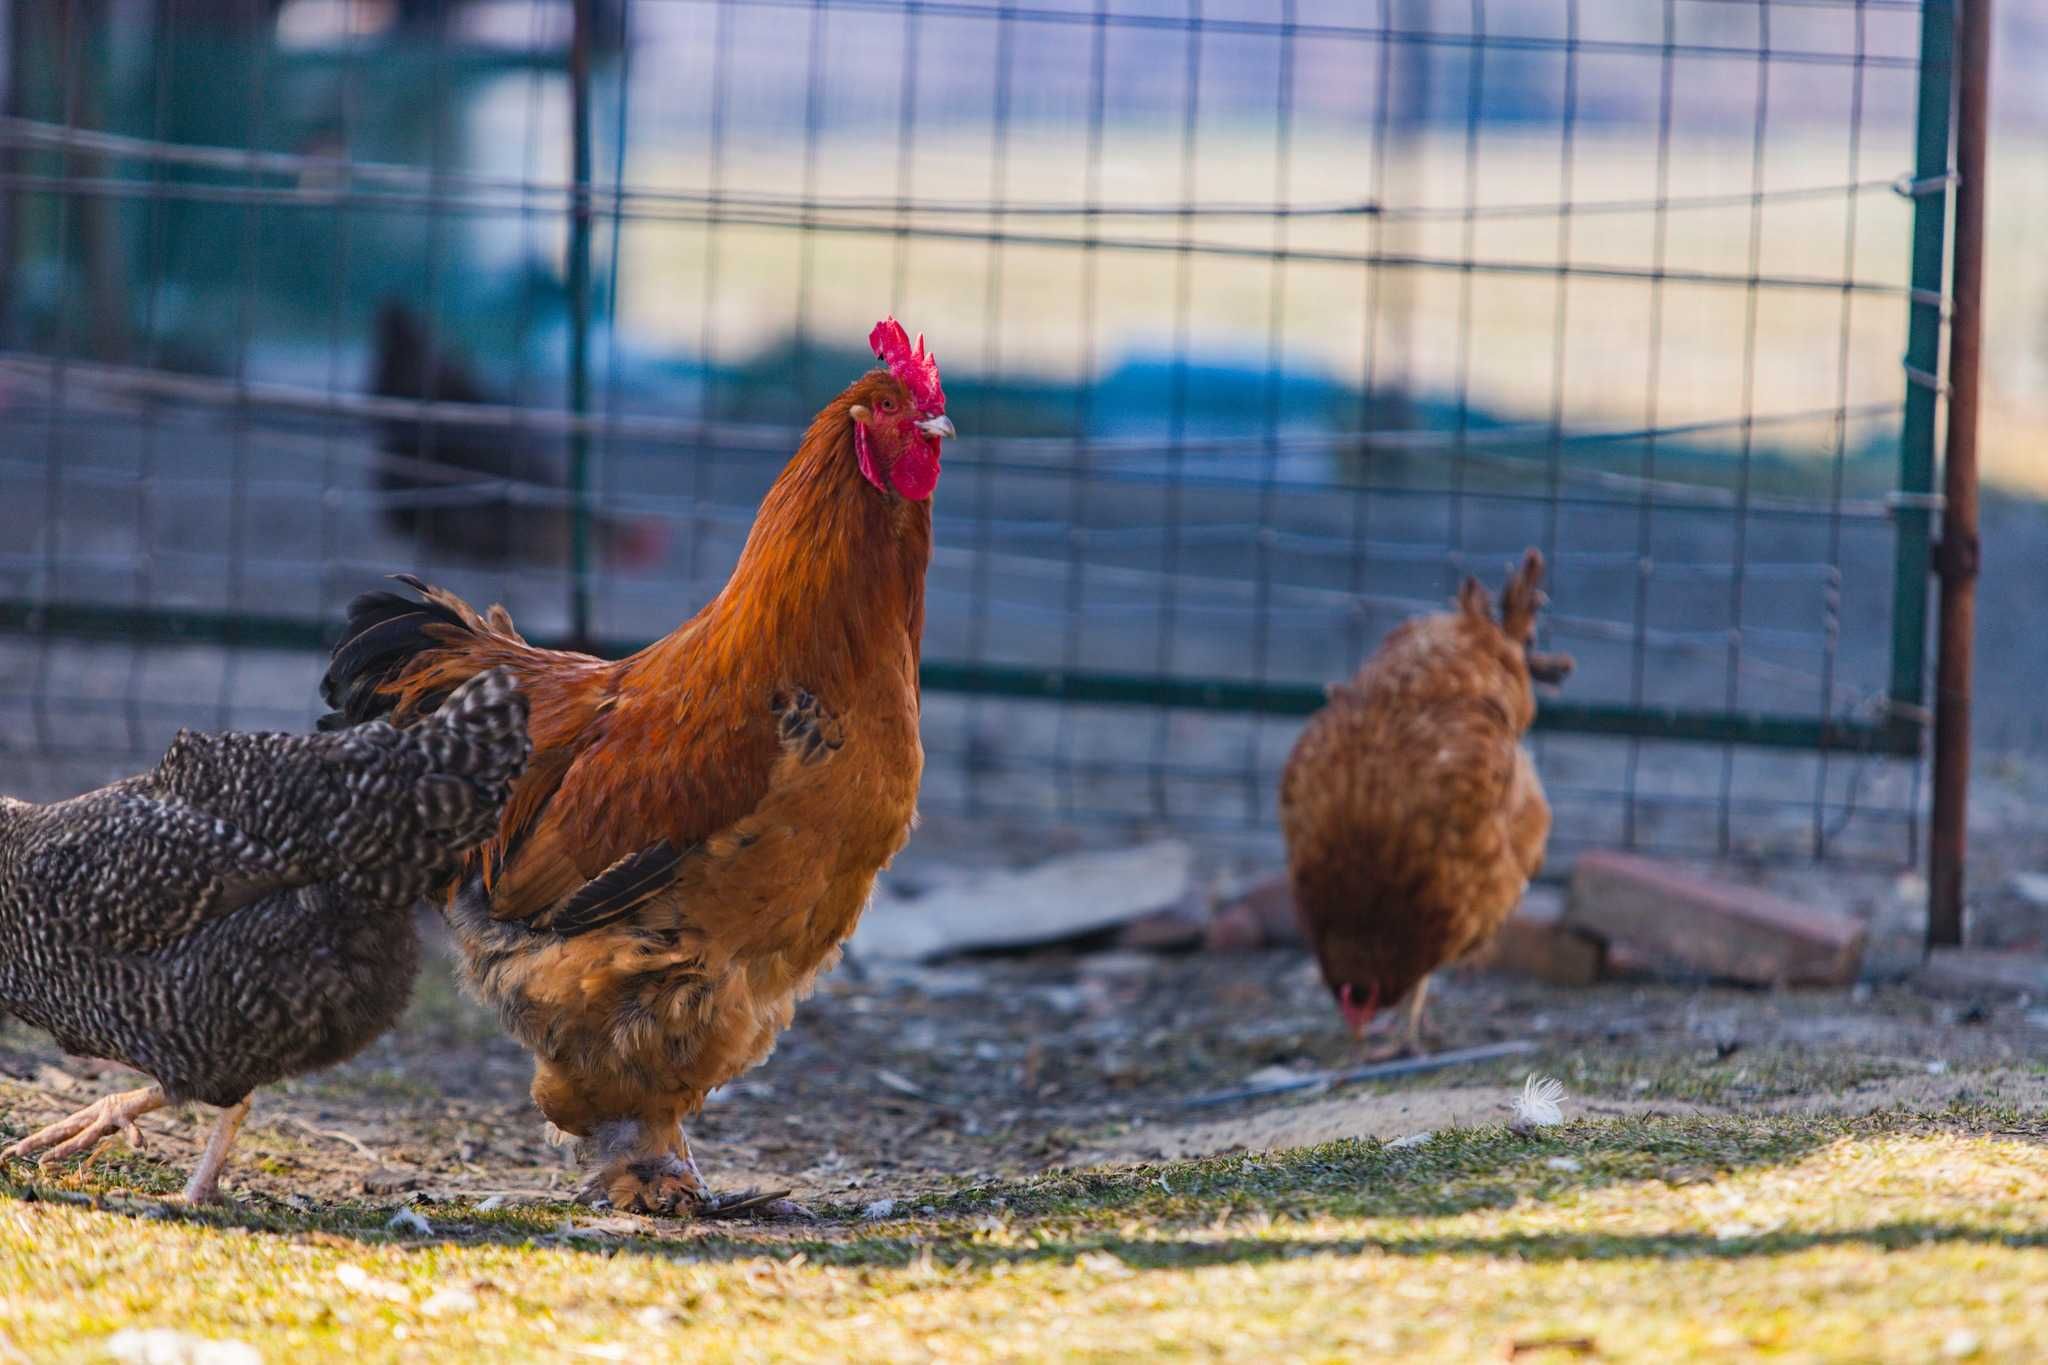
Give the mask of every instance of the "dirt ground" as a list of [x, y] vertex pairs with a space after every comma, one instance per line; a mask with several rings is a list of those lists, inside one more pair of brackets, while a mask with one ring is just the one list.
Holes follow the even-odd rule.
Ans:
[[[1103, 953], [960, 961], [936, 968], [844, 965], [805, 1007], [769, 1063], [719, 1094], [690, 1131], [706, 1174], [717, 1188], [786, 1187], [811, 1206], [914, 1201], [960, 1184], [1081, 1165], [1304, 1146], [1342, 1137], [1382, 1137], [1499, 1123], [1528, 1071], [1560, 1077], [1568, 1116], [1945, 1106], [1962, 1100], [2048, 1105], [2048, 1013], [2016, 1000], [1939, 1000], [1902, 984], [1786, 994], [1647, 983], [1571, 991], [1467, 972], [1440, 979], [1431, 1010], [1442, 1048], [1528, 1037], [1536, 1053], [1402, 1082], [1190, 1110], [1187, 1099], [1252, 1077], [1344, 1065], [1351, 1050], [1305, 957], [1279, 950], [1234, 956]], [[565, 1200], [576, 1181], [572, 1150], [551, 1146], [526, 1095], [527, 1060], [483, 1011], [457, 994], [439, 924], [421, 920], [433, 951], [405, 1023], [346, 1066], [263, 1092], [228, 1170], [229, 1195], [249, 1201], [403, 1203], [502, 1195], [507, 1203]], [[40, 1124], [129, 1078], [61, 1056], [45, 1037], [14, 1023], [0, 1031], [0, 1115], [12, 1131]], [[143, 1120], [148, 1153], [176, 1168], [194, 1158], [213, 1114], [197, 1110]]]

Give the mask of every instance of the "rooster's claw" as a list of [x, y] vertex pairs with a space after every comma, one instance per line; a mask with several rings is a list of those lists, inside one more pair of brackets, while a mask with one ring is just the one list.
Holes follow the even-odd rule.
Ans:
[[707, 1219], [720, 1218], [733, 1218], [752, 1213], [773, 1217], [777, 1211], [772, 1206], [787, 1202], [791, 1191], [784, 1189], [767, 1191], [747, 1190], [711, 1197], [695, 1210], [696, 1216]]

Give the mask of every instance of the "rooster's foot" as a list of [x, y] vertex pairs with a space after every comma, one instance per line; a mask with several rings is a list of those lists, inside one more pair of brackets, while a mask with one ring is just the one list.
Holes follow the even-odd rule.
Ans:
[[595, 1173], [578, 1192], [579, 1202], [607, 1205], [623, 1212], [656, 1215], [695, 1214], [714, 1201], [692, 1158], [666, 1153], [651, 1157], [614, 1162]]

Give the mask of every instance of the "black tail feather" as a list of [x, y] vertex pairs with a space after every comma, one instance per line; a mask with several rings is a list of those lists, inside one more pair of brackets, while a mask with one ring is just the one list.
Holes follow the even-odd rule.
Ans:
[[[351, 602], [340, 642], [335, 647], [321, 685], [321, 696], [331, 710], [317, 722], [323, 732], [346, 728], [385, 716], [392, 709], [392, 697], [377, 690], [398, 676], [418, 654], [447, 644], [432, 631], [437, 627], [466, 631], [469, 625], [453, 610], [428, 596], [427, 584], [409, 574], [393, 576], [421, 595], [417, 599], [382, 590], [364, 593]], [[430, 696], [420, 709], [431, 712], [442, 698]]]
[[646, 901], [661, 893], [674, 879], [683, 857], [667, 840], [624, 857], [573, 894], [567, 902], [537, 925], [567, 937], [592, 931], [630, 916]]

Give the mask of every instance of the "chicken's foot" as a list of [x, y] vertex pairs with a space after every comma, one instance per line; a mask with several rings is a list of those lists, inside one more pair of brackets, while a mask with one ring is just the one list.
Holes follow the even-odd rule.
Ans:
[[1399, 1036], [1370, 1047], [1362, 1047], [1359, 1056], [1367, 1064], [1424, 1055], [1423, 1039], [1426, 1028], [1424, 1014], [1431, 978], [1426, 976], [1409, 993]]
[[649, 1214], [690, 1212], [712, 1201], [679, 1122], [658, 1125], [626, 1118], [601, 1124], [594, 1137], [595, 1152], [602, 1163], [577, 1192], [579, 1203], [606, 1204], [622, 1211]]
[[159, 1084], [109, 1095], [1, 1150], [0, 1159], [14, 1160], [35, 1157], [42, 1168], [96, 1146], [107, 1137], [122, 1132], [137, 1148], [142, 1144], [136, 1119], [165, 1106], [170, 1102]]
[[648, 1120], [620, 1120], [600, 1125], [595, 1138], [596, 1155], [604, 1162], [583, 1184], [576, 1195], [579, 1202], [606, 1205], [624, 1212], [655, 1215], [684, 1215], [702, 1218], [760, 1217], [779, 1218], [810, 1218], [810, 1212], [789, 1199], [790, 1190], [745, 1190], [714, 1194], [702, 1177], [680, 1123]]
[[209, 1203], [217, 1197], [219, 1176], [229, 1150], [251, 1107], [252, 1096], [245, 1096], [240, 1102], [223, 1110], [198, 1164], [194, 1169], [183, 1192], [183, 1201], [188, 1204]]

